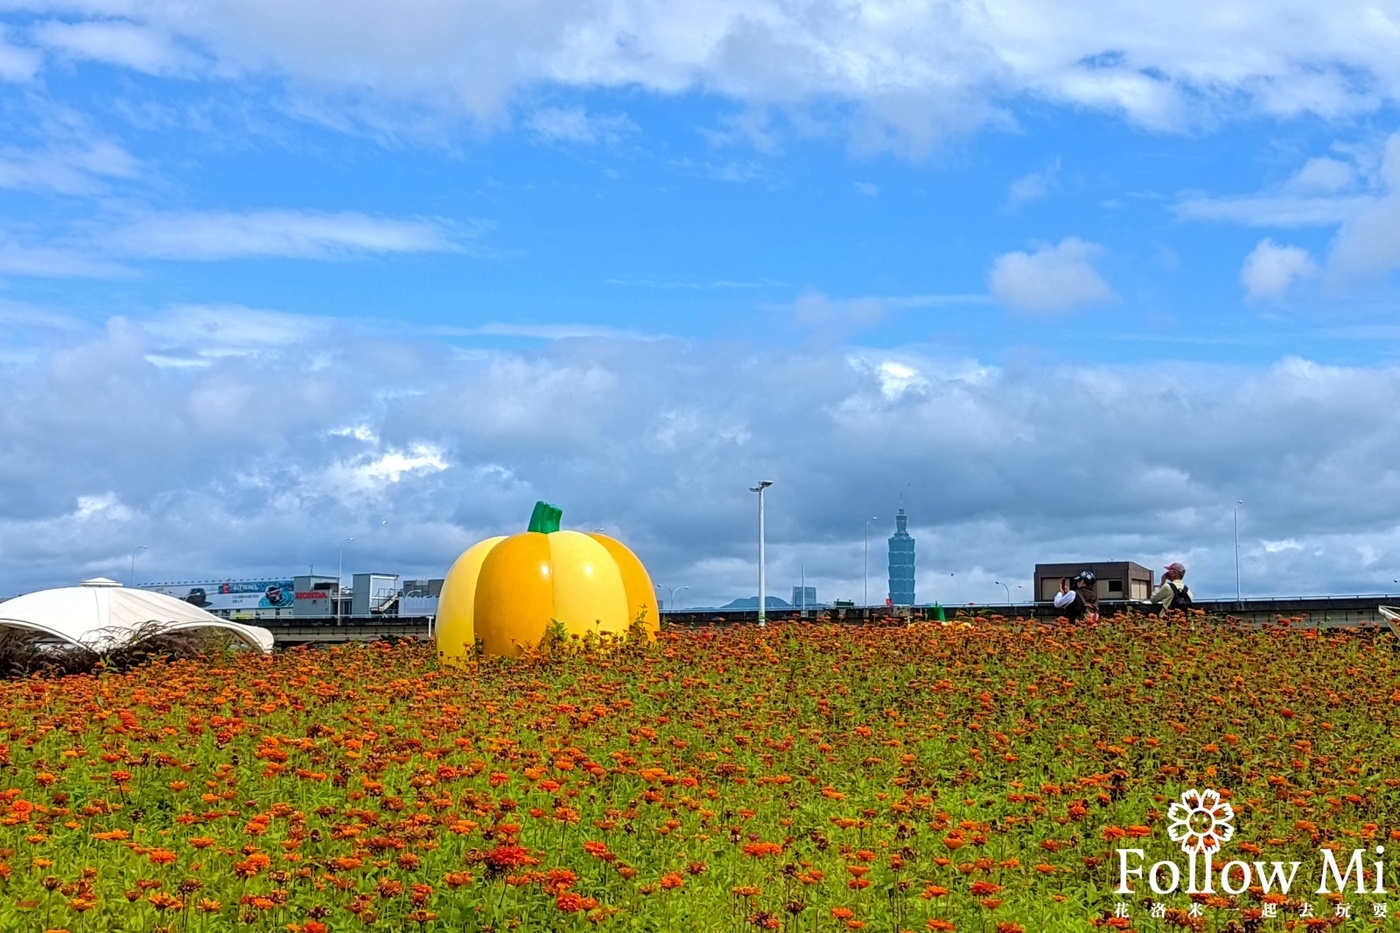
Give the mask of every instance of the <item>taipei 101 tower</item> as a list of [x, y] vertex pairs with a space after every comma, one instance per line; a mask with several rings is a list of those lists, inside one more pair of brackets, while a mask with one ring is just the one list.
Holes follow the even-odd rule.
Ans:
[[913, 606], [915, 602], [915, 541], [907, 531], [907, 518], [904, 510], [901, 506], [896, 517], [897, 530], [889, 539], [889, 595], [893, 606]]

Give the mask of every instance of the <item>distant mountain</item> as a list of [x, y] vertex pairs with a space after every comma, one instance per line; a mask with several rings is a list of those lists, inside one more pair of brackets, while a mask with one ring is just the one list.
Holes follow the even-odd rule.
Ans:
[[[758, 596], [736, 599], [723, 606], [719, 609], [758, 610]], [[790, 603], [776, 596], [767, 596], [765, 601], [766, 609], [789, 609], [794, 608]]]

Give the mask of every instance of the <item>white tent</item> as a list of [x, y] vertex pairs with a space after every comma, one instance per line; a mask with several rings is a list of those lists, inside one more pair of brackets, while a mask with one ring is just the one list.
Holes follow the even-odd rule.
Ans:
[[123, 643], [149, 623], [156, 623], [163, 632], [214, 629], [228, 631], [249, 646], [270, 653], [274, 643], [273, 635], [267, 629], [224, 620], [194, 605], [160, 593], [126, 588], [116, 581], [99, 577], [83, 581], [79, 586], [57, 588], [30, 593], [0, 603], [0, 631], [9, 628], [45, 634], [69, 643], [101, 648]]

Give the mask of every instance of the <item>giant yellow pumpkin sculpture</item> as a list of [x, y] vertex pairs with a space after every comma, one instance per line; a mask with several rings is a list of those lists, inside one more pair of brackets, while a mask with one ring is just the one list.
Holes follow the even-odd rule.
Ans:
[[528, 646], [540, 646], [556, 621], [567, 635], [609, 634], [622, 637], [638, 622], [651, 638], [658, 629], [656, 601], [650, 577], [639, 559], [622, 543], [606, 535], [560, 530], [561, 509], [538, 501], [526, 533], [485, 539], [465, 551], [449, 570], [440, 595], [436, 635], [439, 657], [447, 661], [473, 655], [477, 642], [485, 655], [517, 656]]

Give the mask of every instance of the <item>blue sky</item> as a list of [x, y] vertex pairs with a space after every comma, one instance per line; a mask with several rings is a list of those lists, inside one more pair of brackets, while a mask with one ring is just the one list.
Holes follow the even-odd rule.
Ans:
[[0, 3], [0, 427], [0, 595], [122, 570], [140, 544], [143, 580], [236, 577], [330, 565], [344, 537], [356, 537], [353, 566], [436, 576], [472, 540], [519, 526], [537, 497], [559, 502], [580, 526], [608, 527], [635, 545], [660, 583], [687, 585], [695, 603], [753, 592], [752, 482], [771, 477], [770, 581], [783, 594], [803, 570], [825, 599], [861, 591], [865, 516], [890, 516], [903, 491], [920, 545], [920, 592], [947, 602], [989, 601], [1041, 560], [1185, 558], [1202, 593], [1234, 591], [1233, 503], [1241, 498], [1241, 572], [1248, 592], [1382, 592], [1400, 575], [1397, 280], [1400, 258], [1400, 11], [1389, 3], [1180, 5], [1154, 15], [1094, 2], [1070, 12], [1046, 3], [538, 3], [517, 9], [431, 0], [392, 13], [373, 4], [225, 3], [194, 16], [165, 0], [6, 0]]

